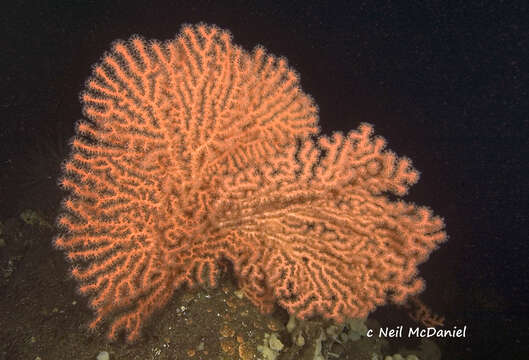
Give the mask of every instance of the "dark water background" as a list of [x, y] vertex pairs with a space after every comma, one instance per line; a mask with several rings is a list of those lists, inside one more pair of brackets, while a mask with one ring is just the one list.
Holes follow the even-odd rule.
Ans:
[[[501, 2], [463, 1], [450, 3], [439, 1], [389, 2], [349, 2], [289, 1], [286, 6], [266, 2], [249, 5], [241, 1], [144, 2], [132, 1], [17, 1], [3, 4], [0, 19], [2, 37], [0, 126], [0, 215], [4, 220], [36, 201], [50, 201], [50, 209], [55, 209], [59, 196], [54, 183], [59, 162], [66, 151], [61, 148], [73, 133], [75, 121], [81, 117], [78, 95], [93, 65], [116, 38], [127, 39], [132, 33], [162, 40], [174, 37], [182, 23], [208, 22], [230, 30], [236, 43], [249, 50], [259, 43], [274, 54], [286, 57], [290, 65], [300, 73], [303, 90], [313, 96], [320, 109], [320, 123], [323, 133], [353, 129], [361, 122], [374, 123], [376, 134], [384, 136], [394, 152], [411, 158], [421, 173], [420, 182], [412, 188], [407, 200], [428, 206], [445, 219], [450, 239], [420, 268], [428, 286], [422, 298], [437, 312], [446, 316], [448, 325], [468, 325], [468, 339], [446, 341], [445, 354], [457, 354], [466, 359], [482, 356], [513, 358], [527, 353], [529, 314], [527, 299], [528, 265], [527, 191], [529, 115], [528, 84], [529, 35], [527, 6], [521, 2]], [[37, 163], [25, 170], [30, 158]], [[56, 151], [44, 151], [51, 143]]]

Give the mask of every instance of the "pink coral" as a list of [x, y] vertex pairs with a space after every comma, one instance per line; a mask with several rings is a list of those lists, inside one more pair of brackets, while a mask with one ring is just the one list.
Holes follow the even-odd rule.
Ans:
[[250, 54], [232, 43], [229, 33], [210, 25], [186, 26], [176, 39], [162, 43], [134, 37], [126, 42], [117, 42], [95, 67], [82, 95], [86, 121], [80, 121], [61, 184], [69, 193], [58, 221], [63, 231], [55, 240], [55, 246], [65, 251], [73, 266], [71, 274], [79, 282], [81, 294], [88, 294], [96, 315], [89, 327], [94, 328], [105, 319], [112, 321], [108, 335], [112, 339], [124, 328], [130, 341], [136, 339], [145, 320], [157, 309], [165, 305], [175, 290], [183, 286], [217, 286], [222, 260], [229, 260], [249, 299], [264, 312], [271, 311], [275, 302], [300, 318], [317, 314], [340, 322], [346, 317], [362, 317], [389, 299], [399, 302], [423, 289], [423, 280], [416, 278], [417, 267], [445, 237], [443, 221], [426, 208], [402, 202], [391, 202], [384, 194], [389, 192], [402, 197], [419, 176], [408, 161], [385, 149], [385, 140], [372, 137], [372, 126], [363, 123], [358, 130], [312, 140], [317, 132], [317, 108], [310, 97], [301, 91], [297, 75], [287, 65], [286, 60], [269, 55], [259, 46]]

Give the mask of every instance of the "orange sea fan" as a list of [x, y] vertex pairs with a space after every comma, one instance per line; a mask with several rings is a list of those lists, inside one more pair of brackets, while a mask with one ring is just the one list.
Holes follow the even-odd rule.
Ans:
[[423, 289], [423, 282], [416, 277], [417, 267], [439, 243], [446, 239], [443, 222], [427, 209], [402, 202], [391, 202], [383, 194], [403, 195], [419, 178], [410, 161], [385, 150], [385, 140], [372, 137], [372, 126], [363, 123], [357, 131], [312, 139], [318, 133], [317, 108], [312, 99], [301, 91], [297, 74], [288, 67], [286, 60], [269, 54], [260, 46], [250, 53], [233, 44], [229, 33], [211, 25], [184, 26], [177, 38], [163, 43], [135, 37], [126, 42], [117, 42], [94, 68], [81, 97], [86, 120], [80, 120], [61, 184], [69, 192], [58, 222], [62, 232], [55, 240], [55, 246], [65, 251], [73, 264], [72, 275], [80, 283], [80, 292], [88, 295], [97, 316], [89, 326], [93, 328], [106, 319], [112, 321], [108, 335], [112, 339], [124, 328], [130, 341], [136, 339], [144, 322], [155, 310], [165, 305], [175, 290], [183, 286], [217, 286], [222, 260], [229, 260], [248, 298], [264, 312], [270, 312], [275, 302], [300, 318], [317, 314], [340, 322], [346, 317], [362, 317], [389, 299], [399, 302]]

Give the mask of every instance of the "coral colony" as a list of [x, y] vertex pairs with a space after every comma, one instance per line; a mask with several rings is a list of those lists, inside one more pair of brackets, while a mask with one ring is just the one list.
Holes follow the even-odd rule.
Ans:
[[184, 27], [176, 38], [167, 42], [148, 41], [138, 37], [116, 42], [95, 67], [81, 96], [85, 119], [78, 122], [70, 156], [64, 166], [61, 186], [68, 191], [58, 222], [61, 230], [53, 245], [65, 251], [81, 293], [88, 295], [96, 317], [89, 325], [92, 329], [107, 320], [110, 340], [124, 330], [130, 342], [138, 338], [143, 323], [181, 287], [217, 286], [223, 260], [231, 263], [240, 287], [263, 313], [269, 313], [276, 303], [300, 319], [317, 315], [340, 322], [349, 317], [362, 317], [388, 301], [400, 302], [424, 289], [423, 280], [417, 277], [417, 267], [446, 238], [443, 221], [427, 208], [399, 201], [390, 201], [386, 193], [402, 196], [420, 177], [408, 158], [400, 158], [385, 148], [385, 139], [372, 136], [372, 127], [366, 123], [345, 135], [319, 136], [317, 107], [310, 96], [302, 92], [297, 74], [287, 65], [286, 59], [270, 55], [260, 46], [249, 53], [233, 43], [229, 32], [204, 24]]

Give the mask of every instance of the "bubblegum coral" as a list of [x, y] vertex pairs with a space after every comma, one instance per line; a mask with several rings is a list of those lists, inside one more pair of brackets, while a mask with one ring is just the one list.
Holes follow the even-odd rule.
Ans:
[[130, 342], [138, 337], [143, 324], [155, 310], [164, 306], [177, 288], [217, 285], [223, 261], [231, 261], [238, 281], [250, 300], [263, 312], [270, 312], [276, 303], [301, 319], [315, 314], [341, 322], [346, 317], [362, 317], [389, 300], [400, 302], [423, 289], [423, 281], [416, 277], [417, 267], [446, 238], [443, 221], [424, 207], [388, 200], [386, 193], [402, 196], [420, 177], [409, 161], [385, 149], [385, 139], [372, 136], [372, 127], [366, 123], [345, 135], [338, 133], [317, 138], [317, 108], [310, 97], [301, 91], [297, 74], [288, 67], [286, 60], [268, 54], [259, 46], [250, 54], [232, 43], [230, 34], [212, 25], [184, 26], [177, 38], [163, 43], [135, 37], [116, 43], [94, 68], [81, 97], [86, 120], [79, 121], [60, 185], [68, 191], [58, 222], [62, 230], [53, 245], [65, 251], [72, 264], [71, 275], [80, 283], [79, 292], [88, 295], [96, 316], [89, 326], [94, 328], [107, 319], [112, 322], [107, 336], [112, 340], [124, 329]]

